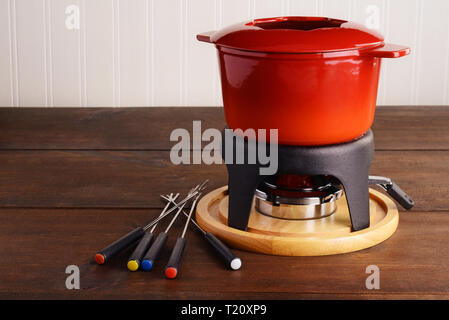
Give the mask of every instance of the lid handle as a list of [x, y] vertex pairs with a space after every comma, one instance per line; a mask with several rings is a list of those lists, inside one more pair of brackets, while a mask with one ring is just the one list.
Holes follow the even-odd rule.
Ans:
[[214, 31], [207, 31], [209, 32], [204, 32], [199, 34], [196, 36], [197, 40], [204, 42], [211, 43], [212, 43], [211, 38], [211, 36], [216, 32]]
[[402, 57], [409, 54], [411, 52], [410, 48], [405, 46], [392, 44], [385, 44], [384, 46], [375, 48], [373, 49], [361, 50], [360, 52], [360, 56], [376, 57], [381, 58], [397, 58]]

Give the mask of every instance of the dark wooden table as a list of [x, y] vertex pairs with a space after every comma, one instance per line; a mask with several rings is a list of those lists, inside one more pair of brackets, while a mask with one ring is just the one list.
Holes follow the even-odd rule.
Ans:
[[[91, 261], [94, 253], [119, 236], [157, 216], [163, 206], [158, 194], [185, 191], [207, 178], [211, 179], [210, 190], [225, 185], [227, 180], [225, 165], [172, 165], [168, 153], [174, 143], [168, 139], [173, 128], [192, 128], [192, 120], [201, 120], [203, 129], [210, 128], [222, 129], [224, 125], [223, 110], [217, 108], [0, 108], [0, 298], [28, 298], [221, 299], [268, 299], [337, 298], [341, 299], [402, 298], [449, 298], [449, 107], [378, 107], [374, 128], [376, 151], [371, 173], [390, 177], [414, 198], [416, 205], [411, 212], [401, 211], [398, 230], [389, 240], [375, 247], [354, 253], [323, 257], [279, 257], [236, 251], [245, 264], [238, 272], [228, 271], [215, 257], [197, 232], [190, 231], [181, 273], [177, 280], [169, 281], [163, 277], [163, 266], [169, 255], [163, 252], [161, 261], [151, 273], [128, 272], [124, 264], [130, 252], [125, 252], [106, 266], [98, 266]], [[78, 265], [81, 271], [81, 290], [66, 290], [67, 265]], [[366, 267], [372, 263], [380, 268], [380, 290], [366, 290]], [[177, 224], [174, 231], [179, 232], [182, 224]]]

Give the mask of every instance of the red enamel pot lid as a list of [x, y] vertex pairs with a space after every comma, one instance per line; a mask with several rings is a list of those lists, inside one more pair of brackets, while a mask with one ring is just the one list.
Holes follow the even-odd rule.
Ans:
[[317, 53], [350, 50], [377, 47], [383, 45], [384, 38], [381, 34], [362, 25], [342, 20], [323, 17], [306, 17], [293, 16], [289, 17], [280, 17], [257, 19], [232, 25], [218, 31], [208, 32], [198, 35], [198, 40], [213, 43], [220, 46], [249, 51], [284, 53]]

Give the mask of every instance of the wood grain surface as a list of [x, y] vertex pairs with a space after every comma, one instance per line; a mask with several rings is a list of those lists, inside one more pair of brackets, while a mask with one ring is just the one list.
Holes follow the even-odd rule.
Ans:
[[[99, 249], [135, 227], [143, 224], [158, 214], [158, 210], [117, 209], [0, 209], [0, 216], [0, 297], [5, 298], [138, 298], [148, 299], [185, 298], [211, 299], [254, 298], [390, 298], [431, 297], [448, 298], [449, 279], [447, 273], [449, 258], [447, 247], [447, 226], [449, 222], [449, 212], [432, 213], [415, 211], [401, 215], [399, 228], [393, 236], [383, 244], [359, 252], [325, 257], [284, 257], [263, 255], [234, 250], [244, 263], [241, 271], [231, 272], [224, 267], [197, 232], [188, 232], [188, 241], [179, 279], [168, 282], [163, 275], [163, 268], [170, 253], [164, 251], [158, 264], [152, 272], [129, 273], [124, 266], [131, 250], [125, 252], [112, 261], [110, 265], [99, 266], [92, 262], [92, 255]], [[81, 272], [81, 290], [65, 290], [65, 267], [71, 264], [79, 265]], [[365, 268], [372, 263], [380, 267], [381, 273], [381, 290], [371, 291], [365, 288]], [[180, 221], [176, 224], [167, 246], [171, 247], [181, 229]]]
[[[0, 149], [78, 149], [101, 150], [111, 149], [118, 150], [169, 150], [174, 143], [169, 140], [172, 129], [183, 128], [192, 131], [192, 120], [201, 120], [203, 130], [210, 128], [223, 129], [225, 122], [223, 108], [211, 107], [136, 108], [128, 107], [126, 108], [0, 108]], [[446, 106], [402, 107], [386, 107], [382, 106], [377, 108], [373, 129], [375, 136], [376, 149], [383, 150], [449, 150], [449, 113]]]
[[[410, 212], [401, 211], [398, 229], [392, 237], [380, 245], [354, 253], [322, 257], [282, 257], [257, 254], [236, 250], [244, 264], [241, 270], [234, 272], [227, 270], [215, 256], [198, 232], [188, 232], [188, 243], [179, 279], [168, 282], [161, 273], [170, 252], [164, 251], [161, 261], [151, 273], [129, 273], [124, 265], [130, 250], [123, 253], [106, 266], [97, 266], [91, 260], [95, 252], [128, 231], [158, 215], [163, 204], [158, 195], [173, 192], [186, 192], [191, 186], [210, 178], [210, 191], [226, 184], [226, 168], [222, 165], [173, 165], [169, 158], [169, 134], [173, 128], [191, 128], [193, 120], [202, 120], [203, 128], [222, 128], [225, 122], [222, 108], [0, 108], [0, 244], [0, 298], [10, 299], [27, 298], [47, 298], [196, 299], [406, 299], [449, 299], [449, 279], [447, 272], [449, 265], [449, 202], [447, 198], [449, 191], [449, 107], [382, 107], [377, 110], [374, 127], [376, 150], [371, 173], [390, 177], [412, 196], [417, 206]], [[81, 290], [66, 290], [65, 285], [65, 267], [71, 264], [79, 265], [81, 272]], [[366, 290], [366, 266], [376, 264], [381, 270], [380, 290]], [[179, 220], [167, 246], [172, 246], [181, 226]]]
[[[0, 151], [0, 205], [10, 207], [79, 207], [162, 208], [163, 204], [160, 199], [160, 194], [175, 192], [186, 193], [193, 185], [201, 183], [205, 179], [210, 178], [210, 190], [227, 185], [227, 172], [224, 165], [175, 165], [171, 163], [168, 151], [72, 151], [36, 150], [18, 151]], [[371, 170], [372, 174], [388, 176], [406, 191], [416, 201], [415, 210], [449, 210], [449, 203], [446, 197], [449, 186], [449, 150], [447, 151], [376, 151]]]

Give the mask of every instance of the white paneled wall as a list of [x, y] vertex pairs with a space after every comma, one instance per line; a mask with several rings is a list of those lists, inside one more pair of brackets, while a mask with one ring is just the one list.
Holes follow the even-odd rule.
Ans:
[[391, 105], [449, 105], [449, 0], [208, 0], [0, 0], [0, 106], [178, 106], [183, 105], [202, 106], [222, 105], [216, 54], [212, 46], [196, 41], [195, 35], [199, 32], [218, 29], [230, 24], [258, 17], [289, 15], [325, 16], [352, 20], [378, 29], [389, 42], [412, 46], [412, 54], [404, 58], [392, 60], [384, 59], [379, 88], [378, 104]]

